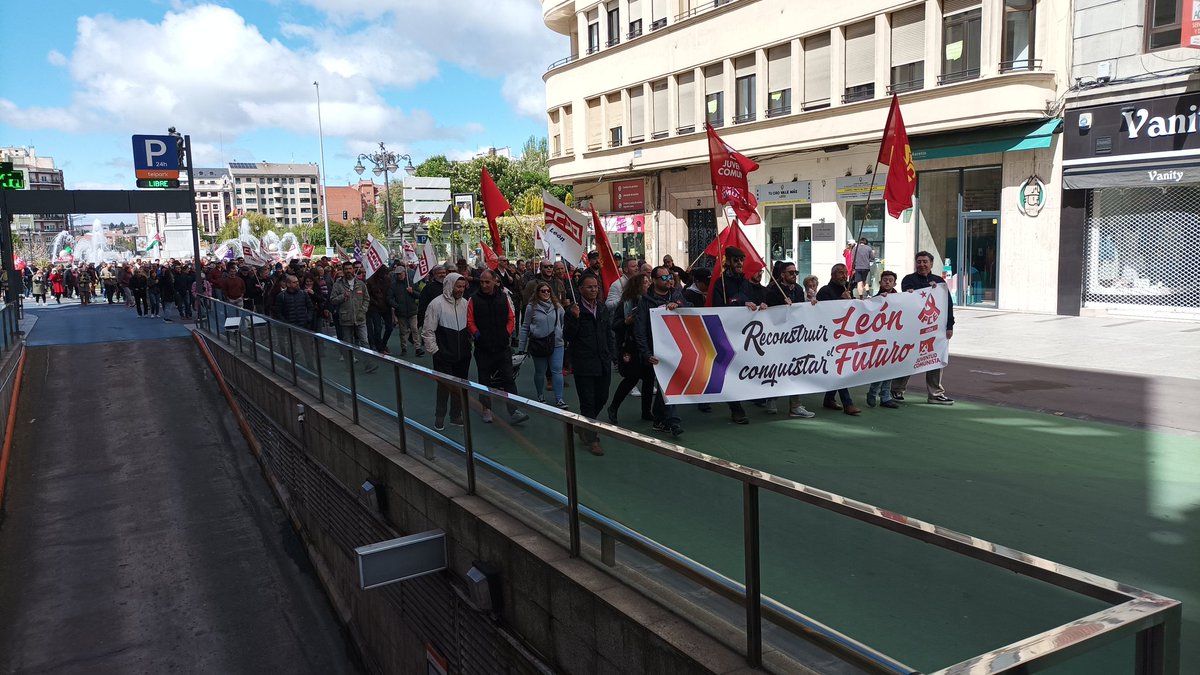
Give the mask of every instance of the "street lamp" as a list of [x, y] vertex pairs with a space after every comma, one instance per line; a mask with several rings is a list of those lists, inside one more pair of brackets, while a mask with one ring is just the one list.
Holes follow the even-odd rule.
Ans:
[[411, 155], [394, 153], [387, 150], [383, 142], [379, 142], [379, 151], [371, 154], [360, 154], [357, 159], [357, 163], [354, 167], [355, 172], [361, 176], [366, 168], [361, 160], [365, 159], [373, 164], [372, 172], [377, 176], [383, 174], [385, 186], [385, 219], [387, 232], [386, 236], [391, 237], [392, 222], [390, 208], [390, 183], [389, 174], [393, 173], [399, 168], [398, 161], [402, 159], [406, 161], [405, 171], [409, 176], [414, 175], [416, 168], [412, 165]]

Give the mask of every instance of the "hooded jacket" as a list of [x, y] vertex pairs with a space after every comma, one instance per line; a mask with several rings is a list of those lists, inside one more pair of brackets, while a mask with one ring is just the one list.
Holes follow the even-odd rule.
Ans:
[[469, 359], [471, 355], [471, 345], [468, 331], [467, 298], [453, 298], [453, 291], [456, 281], [464, 277], [456, 272], [451, 272], [444, 278], [442, 293], [431, 301], [427, 309], [421, 332], [426, 351], [439, 360], [453, 362]]

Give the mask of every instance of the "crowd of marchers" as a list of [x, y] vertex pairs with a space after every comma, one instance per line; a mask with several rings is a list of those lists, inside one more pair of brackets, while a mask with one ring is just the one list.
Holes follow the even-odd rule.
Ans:
[[[640, 399], [640, 417], [657, 431], [676, 437], [683, 433], [679, 407], [665, 403], [652, 368], [657, 363], [649, 313], [656, 307], [743, 307], [754, 310], [797, 303], [835, 302], [855, 298], [846, 264], [834, 265], [825, 284], [815, 276], [799, 279], [795, 264], [782, 261], [750, 280], [743, 274], [744, 254], [739, 248], [727, 248], [719, 275], [707, 268], [681, 269], [668, 255], [659, 266], [632, 257], [621, 261], [621, 277], [604, 289], [598, 253], [590, 253], [587, 267], [572, 267], [561, 261], [500, 259], [494, 269], [469, 267], [465, 259], [435, 267], [418, 280], [414, 264], [394, 262], [367, 278], [362, 262], [322, 259], [256, 269], [234, 260], [209, 274], [212, 295], [314, 331], [332, 332], [340, 339], [385, 354], [429, 358], [435, 370], [577, 412], [590, 418], [619, 424], [623, 404], [631, 397]], [[879, 296], [944, 283], [932, 270], [933, 256], [922, 251], [915, 256], [915, 272], [900, 280], [889, 270], [880, 274]], [[904, 404], [908, 377], [873, 383], [866, 394], [867, 406], [895, 409]], [[440, 384], [436, 392], [433, 429], [463, 424], [462, 398]], [[760, 408], [765, 416], [781, 413], [777, 400], [771, 398], [727, 404], [732, 424], [749, 424], [748, 406]], [[822, 407], [854, 416], [862, 414], [847, 389], [825, 392]], [[941, 370], [926, 372], [927, 402], [952, 405], [941, 384]], [[784, 413], [795, 418], [813, 418], [800, 396], [790, 396]], [[580, 429], [581, 442], [595, 455], [604, 454], [597, 434]], [[481, 421], [493, 424], [497, 415], [488, 396], [480, 397]], [[511, 404], [504, 412], [509, 424], [522, 424], [529, 416]], [[528, 370], [527, 388], [518, 386], [518, 372]], [[567, 402], [567, 375], [573, 383], [574, 401]], [[711, 415], [713, 406], [700, 404], [695, 409]], [[953, 333], [953, 311], [948, 318], [948, 335]], [[398, 354], [393, 353], [393, 336], [398, 334]]]

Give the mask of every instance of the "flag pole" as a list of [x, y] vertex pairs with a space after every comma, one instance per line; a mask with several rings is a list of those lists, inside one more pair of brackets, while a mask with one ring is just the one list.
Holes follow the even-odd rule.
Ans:
[[878, 172], [879, 161], [877, 156], [872, 172], [872, 178], [865, 205], [863, 216], [858, 222], [858, 226], [854, 241], [856, 243], [861, 236], [861, 232], [863, 224], [863, 220], [869, 215], [869, 208], [872, 198]]

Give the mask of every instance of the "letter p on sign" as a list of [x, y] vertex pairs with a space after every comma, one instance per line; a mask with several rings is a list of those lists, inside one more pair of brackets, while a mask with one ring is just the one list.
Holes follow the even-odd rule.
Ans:
[[133, 135], [132, 140], [135, 174], [136, 179], [166, 179], [173, 180], [179, 178], [179, 164], [178, 155], [175, 149], [175, 141], [173, 137], [168, 135]]

